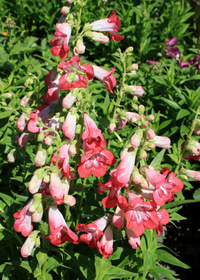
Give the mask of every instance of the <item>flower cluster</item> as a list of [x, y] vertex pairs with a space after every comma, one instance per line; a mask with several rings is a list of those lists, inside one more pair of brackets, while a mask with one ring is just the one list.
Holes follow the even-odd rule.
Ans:
[[[99, 253], [107, 258], [113, 253], [113, 230], [125, 230], [129, 243], [136, 250], [140, 245], [140, 237], [146, 229], [155, 229], [159, 236], [162, 232], [162, 225], [166, 225], [169, 221], [169, 215], [166, 209], [162, 208], [164, 204], [174, 199], [174, 194], [181, 191], [184, 187], [182, 182], [172, 171], [168, 177], [169, 168], [159, 170], [148, 164], [148, 157], [153, 148], [171, 149], [171, 142], [168, 137], [156, 135], [152, 127], [153, 115], [145, 115], [145, 108], [142, 104], [138, 104], [138, 99], [145, 94], [143, 86], [126, 84], [126, 73], [134, 76], [138, 68], [138, 64], [127, 65], [126, 59], [133, 51], [132, 47], [127, 48], [124, 53], [118, 52], [124, 67], [121, 85], [114, 91], [117, 82], [114, 75], [115, 67], [109, 71], [99, 66], [91, 64], [82, 64], [79, 55], [85, 52], [83, 40], [84, 36], [93, 40], [106, 44], [110, 39], [99, 31], [109, 33], [114, 42], [125, 38], [118, 34], [121, 23], [114, 10], [108, 18], [98, 20], [84, 25], [83, 30], [79, 32], [78, 20], [74, 22], [70, 14], [73, 7], [73, 1], [68, 1], [62, 9], [62, 15], [55, 27], [54, 37], [50, 41], [52, 56], [59, 56], [62, 60], [56, 69], [52, 69], [46, 77], [45, 82], [48, 91], [39, 98], [34, 91], [29, 91], [21, 101], [21, 106], [25, 109], [17, 121], [17, 126], [20, 135], [18, 141], [20, 147], [25, 148], [28, 142], [37, 138], [39, 144], [34, 161], [37, 168], [33, 174], [28, 187], [29, 191], [33, 196], [23, 209], [14, 214], [15, 220], [14, 229], [27, 238], [21, 250], [22, 257], [29, 257], [34, 247], [39, 247], [39, 239], [40, 231], [34, 228], [34, 223], [38, 223], [42, 220], [44, 211], [48, 211], [49, 236], [43, 234], [43, 238], [49, 239], [53, 245], [58, 246], [68, 241], [74, 244], [83, 242], [92, 248], [96, 247]], [[102, 195], [102, 207], [108, 209], [107, 214], [87, 224], [79, 223], [79, 217], [71, 231], [60, 210], [63, 204], [67, 205], [67, 209], [76, 205], [73, 186], [78, 178], [84, 184], [89, 176], [103, 177], [109, 168], [110, 179], [105, 183], [98, 181], [98, 189], [93, 189]], [[121, 130], [129, 124], [133, 128], [118, 161], [116, 151], [109, 151], [110, 147], [98, 126], [88, 105], [91, 95], [89, 85], [95, 77], [103, 83], [112, 96], [117, 98], [108, 129], [110, 133], [110, 140], [116, 130]], [[187, 142], [184, 148], [184, 157], [188, 159], [200, 157], [199, 143], [196, 142], [192, 144]], [[176, 37], [166, 43], [166, 51], [168, 56], [177, 57], [178, 52], [176, 47], [172, 47], [177, 43]], [[132, 110], [121, 109], [120, 103], [126, 94], [133, 99]], [[78, 34], [74, 39], [73, 56], [68, 59], [70, 47], [69, 42], [74, 27]], [[27, 87], [32, 87], [33, 79], [25, 82]], [[74, 230], [81, 232], [80, 239]], [[82, 205], [83, 199], [82, 195], [78, 211]], [[190, 171], [183, 171], [189, 176]], [[194, 131], [198, 134], [198, 126]]]

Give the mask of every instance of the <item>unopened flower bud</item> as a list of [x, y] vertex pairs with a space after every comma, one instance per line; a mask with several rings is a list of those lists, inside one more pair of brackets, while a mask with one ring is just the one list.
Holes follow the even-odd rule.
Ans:
[[45, 164], [47, 155], [46, 150], [42, 149], [40, 149], [37, 153], [34, 160], [35, 161], [35, 165], [38, 167], [40, 167], [44, 165]]
[[138, 184], [140, 184], [142, 182], [142, 178], [141, 174], [140, 174], [138, 169], [135, 167], [134, 168], [132, 175], [132, 179], [133, 183]]
[[39, 231], [35, 231], [37, 230], [31, 232], [26, 240], [23, 245], [21, 249], [21, 253], [22, 257], [26, 257], [30, 256], [32, 252], [36, 242], [37, 236], [39, 232]]
[[26, 95], [21, 99], [20, 104], [20, 106], [24, 108], [25, 107], [29, 104], [30, 104], [30, 97], [29, 99]]
[[1, 95], [3, 98], [7, 98], [8, 99], [12, 98], [13, 94], [14, 93], [7, 92], [9, 93], [4, 93]]
[[101, 43], [108, 43], [109, 41], [109, 37], [100, 32], [97, 32], [89, 31], [84, 34], [85, 36], [90, 38], [95, 41]]
[[140, 158], [142, 159], [146, 159], [147, 158], [147, 154], [145, 150], [141, 149], [143, 150], [140, 150], [139, 155]]
[[149, 185], [147, 180], [142, 176], [142, 179], [140, 184], [141, 188], [146, 189], [148, 189]]
[[129, 55], [130, 54], [132, 54], [134, 48], [131, 46], [129, 47], [124, 51]]
[[63, 108], [68, 109], [70, 109], [73, 105], [76, 99], [76, 98], [77, 97], [73, 96], [73, 92], [71, 90], [65, 97], [62, 102], [62, 104]]
[[115, 130], [116, 126], [115, 122], [111, 122], [109, 126], [109, 133], [113, 133]]
[[74, 155], [77, 153], [77, 149], [75, 144], [73, 143], [71, 144], [70, 145], [69, 150], [69, 154]]
[[53, 144], [53, 141], [54, 137], [50, 135], [49, 135], [45, 137], [44, 142], [45, 144], [49, 146]]
[[38, 142], [43, 142], [44, 138], [44, 133], [39, 133], [37, 139]]
[[29, 183], [28, 189], [29, 187], [29, 192], [33, 194], [38, 192], [39, 189], [41, 185], [43, 177], [43, 170], [41, 169], [39, 169], [35, 171]]
[[16, 149], [13, 149], [8, 153], [7, 158], [8, 162], [11, 163], [15, 162], [15, 155]]
[[155, 132], [152, 130], [154, 129], [148, 128], [146, 132], [148, 138], [151, 139], [155, 137]]
[[145, 110], [145, 109], [144, 105], [140, 104], [138, 110], [139, 114], [142, 115], [143, 115], [143, 114]]
[[184, 176], [185, 175], [190, 178], [200, 181], [200, 172], [198, 171], [190, 170], [186, 169], [182, 169], [181, 172]]
[[33, 84], [33, 78], [29, 78], [25, 81], [24, 86], [27, 87], [28, 87]]
[[81, 54], [85, 53], [85, 45], [83, 44], [83, 40], [84, 39], [80, 38], [76, 41], [76, 44], [74, 50], [73, 50], [75, 55]]
[[132, 147], [134, 148], [139, 146], [140, 145], [143, 134], [143, 131], [140, 129], [138, 129], [133, 135], [131, 138], [130, 142]]
[[[92, 26], [88, 23], [86, 23], [83, 28], [83, 31], [88, 32], [86, 31], [91, 31], [92, 30]], [[87, 35], [86, 34], [86, 36], [87, 36]]]
[[67, 15], [70, 11], [70, 7], [66, 6], [63, 6], [61, 10], [61, 12], [63, 15]]

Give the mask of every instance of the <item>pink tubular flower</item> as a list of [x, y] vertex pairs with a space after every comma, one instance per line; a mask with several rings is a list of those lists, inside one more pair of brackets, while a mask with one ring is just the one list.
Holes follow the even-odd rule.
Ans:
[[24, 130], [26, 126], [27, 120], [25, 113], [22, 113], [22, 114], [17, 121], [16, 125], [18, 129], [18, 131], [23, 131]]
[[87, 244], [90, 248], [93, 248], [97, 246], [97, 243], [101, 235], [103, 235], [103, 231], [105, 228], [109, 220], [109, 218], [108, 216], [104, 216], [87, 225], [79, 223], [76, 227], [76, 229], [77, 231], [86, 232], [86, 234], [82, 234], [80, 237], [81, 242], [83, 242]]
[[94, 75], [95, 77], [106, 85], [106, 89], [110, 91], [112, 94], [113, 92], [112, 90], [113, 88], [116, 84], [117, 83], [116, 78], [112, 75], [115, 71], [115, 67], [113, 67], [112, 71], [108, 71], [103, 68], [93, 65]]
[[170, 138], [163, 136], [154, 136], [156, 137], [152, 138], [155, 142], [154, 144], [158, 147], [166, 149], [170, 149], [171, 147], [171, 142]]
[[42, 149], [39, 149], [41, 150], [37, 150], [39, 151], [37, 152], [35, 157], [34, 160], [36, 166], [39, 167], [43, 166], [45, 164], [47, 155], [46, 150]]
[[30, 256], [32, 252], [35, 245], [36, 239], [39, 232], [40, 231], [34, 231], [30, 233], [30, 234], [24, 243], [21, 249], [21, 253], [22, 257], [25, 257], [23, 258]]
[[[69, 150], [70, 144], [64, 144], [60, 149], [58, 164], [58, 169], [62, 169], [62, 171], [63, 173], [66, 178], [70, 177], [70, 173], [69, 158]], [[51, 160], [51, 164], [52, 162], [55, 166], [56, 165], [57, 153], [57, 151], [56, 151]]]
[[188, 177], [196, 180], [200, 181], [200, 172], [198, 171], [191, 170], [185, 169], [181, 170], [182, 173]]
[[60, 211], [56, 208], [52, 206], [50, 206], [49, 211], [48, 218], [49, 216], [49, 222], [50, 232], [51, 234], [46, 238], [49, 238], [51, 243], [56, 246], [60, 245], [68, 241], [74, 244], [78, 244], [79, 242], [78, 236], [72, 231], [70, 229], [67, 225]]
[[174, 193], [180, 192], [183, 188], [184, 185], [180, 179], [174, 176], [174, 173], [170, 173], [168, 178], [166, 178], [166, 176], [161, 174], [156, 171], [151, 169], [145, 168], [146, 177], [149, 183], [155, 188], [153, 191], [153, 198], [155, 202], [158, 206], [160, 206], [164, 205], [167, 201], [172, 201], [174, 197], [173, 194]]
[[91, 32], [87, 32], [86, 36], [90, 37], [91, 39], [95, 41], [100, 43], [104, 43], [104, 44], [109, 42], [109, 38], [105, 35], [102, 33], [98, 32], [94, 32], [90, 31]]
[[73, 56], [70, 60], [66, 62], [64, 61], [60, 62], [58, 66], [58, 68], [62, 69], [66, 74], [62, 76], [61, 77], [59, 80], [59, 88], [63, 90], [68, 90], [72, 88], [76, 88], [87, 87], [87, 79], [83, 76], [79, 74], [76, 73], [76, 70], [85, 73], [88, 79], [88, 81], [91, 81], [92, 80], [94, 76], [94, 72], [92, 66], [87, 64], [83, 65], [80, 65], [80, 58], [77, 56]]
[[131, 95], [139, 97], [143, 96], [144, 92], [144, 90], [142, 86], [136, 86], [132, 85], [134, 86], [129, 86], [130, 91], [131, 90], [130, 94], [131, 92]]
[[111, 177], [107, 183], [103, 184], [100, 181], [99, 184], [98, 189], [98, 193], [101, 193], [107, 190], [109, 190], [109, 194], [105, 197], [102, 199], [102, 203], [105, 208], [112, 208], [119, 204], [119, 200], [121, 196], [119, 195], [121, 188], [122, 187], [120, 187], [114, 183], [113, 176], [111, 176]]
[[159, 220], [159, 225], [156, 229], [156, 232], [159, 237], [162, 232], [163, 232], [162, 225], [165, 225], [169, 223], [169, 214], [167, 210], [165, 209], [159, 209], [157, 212], [157, 213]]
[[156, 203], [152, 201], [148, 201], [144, 202], [144, 200], [138, 196], [134, 194], [129, 192], [128, 197], [129, 197], [128, 201], [129, 207], [128, 205], [127, 210], [124, 216], [125, 216], [127, 222], [126, 226], [128, 230], [131, 229], [133, 230], [135, 237], [139, 237], [140, 236], [144, 233], [145, 229], [145, 228], [152, 229], [157, 228], [159, 224], [159, 220], [157, 215], [155, 211], [156, 207]]
[[121, 209], [120, 208], [118, 205], [113, 216], [112, 222], [114, 226], [118, 228], [118, 230], [121, 230], [124, 226], [124, 211]]
[[26, 237], [32, 232], [33, 228], [33, 226], [31, 222], [31, 218], [32, 214], [29, 210], [29, 209], [33, 202], [33, 199], [31, 199], [26, 205], [23, 209], [15, 213], [14, 216], [16, 219], [14, 223], [14, 230], [21, 233], [24, 237]]
[[63, 132], [66, 137], [70, 139], [71, 142], [72, 138], [73, 140], [75, 136], [76, 124], [76, 115], [72, 115], [71, 112], [69, 112], [66, 118], [62, 127]]
[[135, 164], [135, 157], [131, 152], [127, 152], [125, 156], [123, 158], [121, 162], [117, 168], [113, 175], [114, 182], [119, 186], [127, 186], [125, 185], [129, 182], [131, 173], [132, 173], [133, 168]]
[[46, 75], [45, 81], [45, 85], [49, 87], [47, 93], [48, 97], [50, 101], [54, 101], [58, 99], [59, 97], [59, 91], [60, 93], [59, 84], [59, 80], [61, 76], [61, 75], [56, 73], [58, 72], [54, 69], [53, 68], [47, 76]]
[[18, 142], [19, 146], [22, 148], [23, 148], [27, 145], [29, 138], [30, 134], [28, 133], [24, 133], [19, 137]]
[[56, 173], [51, 173], [51, 175], [49, 189], [51, 195], [55, 200], [58, 205], [62, 203], [64, 199], [64, 193], [62, 184], [60, 179]]
[[70, 91], [64, 98], [62, 102], [62, 107], [66, 109], [71, 109], [71, 108], [73, 105], [76, 99], [75, 95], [74, 97], [73, 95], [73, 91]]
[[129, 229], [126, 228], [125, 231], [126, 229], [127, 238], [128, 236], [128, 241], [132, 248], [135, 249], [139, 248], [140, 246], [140, 237], [137, 237], [131, 228]]
[[108, 226], [105, 231], [100, 241], [97, 242], [97, 248], [100, 253], [101, 254], [105, 257], [103, 258], [107, 258], [112, 254], [113, 250], [113, 233], [111, 225], [108, 225]]
[[53, 56], [60, 56], [60, 58], [64, 60], [68, 55], [69, 51], [69, 49], [68, 44], [71, 33], [71, 28], [68, 23], [64, 23], [60, 25], [58, 30], [54, 33], [54, 36], [49, 43], [50, 45], [51, 43], [51, 52]]
[[109, 18], [102, 19], [94, 22], [90, 24], [92, 26], [92, 30], [99, 31], [104, 31], [108, 33], [111, 33], [112, 40], [115, 42], [115, 41], [119, 41], [123, 39], [124, 39], [124, 37], [120, 35], [119, 35], [116, 33], [120, 30], [119, 29], [121, 22], [117, 16], [115, 11], [112, 11], [112, 12], [109, 17]]
[[51, 115], [53, 109], [57, 106], [58, 102], [58, 100], [54, 100], [56, 101], [51, 102], [47, 105], [42, 105], [38, 107], [36, 112], [31, 112], [29, 116], [30, 116], [30, 120], [27, 127], [28, 131], [34, 133], [40, 133], [43, 131], [43, 127], [38, 127], [39, 121], [38, 123], [38, 118], [41, 118], [42, 122], [47, 126], [51, 128], [56, 129], [59, 119], [54, 116]]
[[185, 142], [183, 142], [181, 146], [182, 150], [183, 148], [185, 149], [184, 154], [184, 159], [188, 160], [192, 158], [193, 159], [198, 161], [200, 158], [200, 143], [194, 140], [190, 140], [190, 142], [186, 144], [186, 145], [185, 147]]
[[93, 120], [86, 114], [84, 114], [84, 118], [85, 130], [82, 135], [84, 153], [92, 151], [94, 152], [98, 152], [102, 151], [105, 147], [106, 145], [106, 141], [102, 134], [101, 135], [101, 130], [99, 129], [98, 128]]
[[94, 176], [99, 177], [104, 176], [107, 170], [107, 166], [113, 166], [116, 162], [116, 160], [114, 156], [111, 152], [107, 150], [102, 150], [104, 151], [94, 153], [92, 152], [88, 152], [81, 157], [81, 161], [78, 167], [78, 172], [80, 177], [85, 178], [89, 176], [91, 174]]

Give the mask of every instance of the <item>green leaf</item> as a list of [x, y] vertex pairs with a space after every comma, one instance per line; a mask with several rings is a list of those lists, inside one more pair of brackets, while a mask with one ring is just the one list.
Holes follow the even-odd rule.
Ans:
[[168, 155], [174, 162], [178, 164], [179, 163], [179, 159], [177, 155], [172, 154], [168, 154]]
[[109, 270], [107, 272], [103, 279], [103, 280], [120, 279], [124, 278], [125, 277], [134, 277], [139, 274], [137, 274], [123, 269], [122, 269], [115, 266], [111, 266]]
[[180, 85], [188, 81], [195, 80], [200, 80], [200, 75], [194, 75], [189, 78], [184, 80], [181, 80]]
[[162, 100], [170, 106], [174, 108], [175, 109], [181, 109], [181, 107], [174, 101], [167, 99], [163, 97], [159, 98]]
[[191, 267], [189, 266], [178, 259], [172, 255], [168, 252], [164, 250], [159, 249], [156, 251], [157, 257], [157, 259], [166, 263], [167, 263], [177, 266], [187, 269], [188, 269]]
[[9, 111], [1, 112], [0, 115], [0, 119], [3, 119], [8, 117], [12, 114], [13, 110], [7, 110]]
[[185, 220], [188, 219], [175, 212], [171, 214], [170, 217], [170, 221], [176, 220], [175, 221]]
[[161, 123], [160, 127], [159, 125], [159, 130], [160, 130], [168, 126], [172, 121], [172, 119], [168, 120], [167, 120]]
[[109, 270], [111, 266], [112, 266], [110, 261], [108, 259], [100, 258], [96, 256], [95, 257], [95, 265], [96, 275], [95, 280], [103, 280], [104, 278], [104, 277]]
[[191, 199], [189, 200], [185, 200], [175, 201], [165, 204], [166, 205], [162, 208], [168, 209], [169, 208], [175, 207], [175, 206], [189, 203], [193, 203], [200, 202], [200, 199], [196, 199], [196, 200]]
[[193, 194], [193, 198], [196, 200], [200, 200], [200, 188], [196, 190], [195, 190]]
[[156, 156], [152, 161], [150, 164], [151, 165], [155, 167], [155, 169], [159, 167], [161, 163], [165, 153], [166, 149], [162, 149]]
[[152, 267], [150, 271], [150, 273], [154, 272], [152, 273], [156, 272], [162, 275], [168, 279], [169, 280], [178, 280], [173, 276], [174, 272], [170, 270], [169, 269], [164, 267], [160, 265], [156, 265]]
[[5, 203], [10, 207], [13, 201], [13, 198], [6, 194], [2, 193], [0, 193], [0, 198], [4, 200]]
[[190, 114], [190, 112], [189, 111], [185, 109], [181, 109], [178, 113], [176, 117], [176, 120], [178, 120]]

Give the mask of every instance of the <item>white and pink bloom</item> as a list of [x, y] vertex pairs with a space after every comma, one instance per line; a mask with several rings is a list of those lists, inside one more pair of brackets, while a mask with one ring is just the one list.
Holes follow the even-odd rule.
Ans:
[[59, 87], [59, 80], [61, 76], [61, 75], [56, 73], [58, 72], [54, 69], [53, 68], [47, 76], [46, 75], [45, 81], [45, 85], [49, 87], [47, 93], [48, 97], [50, 101], [54, 101], [58, 99], [59, 97], [60, 90]]
[[113, 93], [113, 88], [116, 84], [117, 83], [116, 78], [112, 75], [115, 71], [115, 67], [110, 71], [108, 71], [105, 69], [98, 66], [92, 65], [94, 72], [94, 77], [101, 81], [102, 82], [106, 85], [106, 89]]
[[144, 92], [145, 92], [142, 86], [138, 86], [132, 85], [134, 86], [128, 86], [129, 90], [131, 95], [139, 97], [143, 96]]
[[29, 210], [29, 209], [33, 202], [33, 199], [31, 199], [26, 205], [23, 209], [15, 213], [14, 216], [16, 219], [14, 223], [14, 230], [21, 233], [24, 237], [26, 237], [32, 232], [33, 228], [32, 221], [31, 222], [32, 214]]
[[180, 172], [188, 177], [193, 179], [196, 180], [200, 181], [200, 172], [198, 171], [190, 170], [186, 169], [182, 169], [184, 170], [180, 170], [182, 171]]
[[108, 225], [100, 241], [97, 241], [97, 248], [101, 255], [102, 254], [105, 257], [103, 258], [107, 258], [112, 254], [113, 250], [113, 233], [111, 225]]
[[[66, 62], [64, 61], [60, 62], [58, 66], [58, 68], [62, 69], [65, 73], [59, 80], [59, 88], [63, 90], [68, 90], [72, 88], [76, 88], [87, 87], [87, 79], [90, 81], [92, 80], [94, 76], [94, 72], [92, 66], [88, 64], [80, 65], [80, 58], [77, 56], [73, 56], [70, 60]], [[76, 74], [76, 70], [79, 71], [83, 72], [83, 74], [86, 74], [87, 78], [84, 76], [77, 73]]]
[[[58, 169], [61, 169], [65, 177], [68, 178], [70, 177], [70, 173], [69, 158], [69, 150], [70, 144], [64, 144], [60, 149], [58, 163]], [[56, 151], [51, 160], [51, 163], [53, 163], [53, 165], [56, 165], [57, 155], [58, 152]]]
[[166, 173], [165, 171], [165, 175], [163, 175], [156, 171], [151, 169], [145, 168], [146, 178], [149, 183], [154, 187], [153, 194], [153, 198], [155, 202], [158, 206], [162, 206], [163, 205], [168, 201], [172, 201], [174, 198], [173, 192], [174, 193], [180, 192], [183, 188], [183, 184], [181, 180], [175, 176], [173, 172], [169, 174], [169, 178], [166, 178]]
[[64, 192], [63, 188], [62, 183], [58, 175], [59, 174], [53, 173], [51, 173], [50, 180], [49, 190], [51, 195], [55, 200], [58, 205], [62, 203], [63, 203], [64, 197]]
[[59, 57], [63, 60], [68, 56], [69, 50], [68, 44], [71, 33], [71, 28], [69, 24], [68, 23], [64, 23], [62, 24], [61, 24], [54, 34], [54, 36], [49, 43], [50, 45], [51, 43], [51, 52], [53, 56], [61, 56]]
[[40, 231], [34, 231], [32, 232], [31, 232], [26, 240], [23, 245], [21, 249], [21, 253], [22, 257], [25, 257], [23, 258], [30, 256], [34, 248], [36, 241], [37, 236], [39, 232]]
[[126, 228], [125, 228], [128, 239], [129, 244], [130, 244], [133, 249], [136, 249], [140, 247], [140, 242], [141, 244], [140, 240], [140, 237], [137, 237], [134, 232], [130, 227], [130, 229]]
[[25, 113], [22, 113], [20, 117], [18, 119], [16, 125], [18, 129], [18, 131], [23, 131], [25, 129], [27, 122], [27, 118]]
[[91, 173], [93, 176], [100, 177], [101, 177], [105, 175], [108, 166], [112, 166], [116, 163], [116, 159], [114, 155], [109, 151], [107, 150], [102, 150], [104, 151], [96, 152], [87, 152], [86, 154], [82, 155], [80, 163], [78, 167], [78, 172], [80, 177], [84, 178], [88, 177]]
[[106, 141], [102, 134], [100, 129], [98, 129], [98, 128], [94, 121], [90, 118], [88, 114], [84, 114], [84, 119], [85, 129], [83, 133], [82, 134], [83, 145], [83, 149], [85, 153], [93, 151], [94, 152], [98, 152], [102, 151], [105, 147], [106, 145]]
[[125, 217], [127, 222], [126, 226], [128, 230], [132, 228], [134, 235], [134, 237], [138, 237], [142, 235], [144, 233], [145, 229], [146, 228], [150, 229], [154, 229], [158, 227], [159, 225], [159, 220], [156, 211], [155, 211], [157, 206], [156, 206], [155, 202], [151, 201], [145, 201], [140, 197], [133, 193], [129, 192], [128, 197], [128, 204], [126, 207], [126, 212], [124, 215]]
[[164, 149], [170, 149], [171, 147], [171, 142], [170, 138], [163, 136], [154, 136], [156, 137], [152, 138], [155, 142], [154, 143], [156, 146]]
[[108, 223], [109, 219], [109, 216], [104, 216], [87, 225], [79, 223], [76, 227], [77, 232], [78, 231], [85, 232], [87, 233], [81, 235], [80, 238], [81, 242], [83, 242], [87, 244], [90, 248], [92, 248], [96, 247], [100, 237], [103, 235], [103, 231], [106, 227]]
[[157, 212], [157, 213], [159, 220], [159, 225], [156, 229], [156, 232], [159, 237], [160, 235], [163, 231], [162, 225], [165, 225], [169, 223], [169, 214], [167, 210], [165, 209], [159, 209]]
[[124, 39], [124, 37], [116, 33], [120, 30], [119, 29], [121, 22], [117, 16], [115, 11], [112, 11], [112, 12], [109, 17], [109, 18], [102, 19], [94, 22], [90, 24], [92, 26], [92, 30], [99, 31], [104, 31], [111, 34], [112, 39], [115, 43], [115, 41], [119, 41], [123, 39]]
[[71, 112], [69, 112], [66, 118], [62, 127], [62, 130], [65, 136], [70, 139], [71, 142], [72, 138], [73, 140], [75, 136], [76, 124], [76, 115], [71, 114]]
[[39, 150], [38, 150], [34, 159], [35, 165], [38, 167], [40, 167], [44, 165], [46, 161], [47, 154], [46, 150], [42, 149], [41, 149]]
[[18, 140], [18, 143], [21, 148], [23, 148], [27, 145], [29, 138], [30, 134], [28, 133], [22, 133]]
[[78, 236], [68, 227], [60, 211], [56, 208], [50, 205], [48, 217], [49, 220], [50, 234], [47, 238], [49, 238], [51, 243], [56, 246], [60, 245], [68, 241], [74, 244], [78, 244], [79, 242]]

